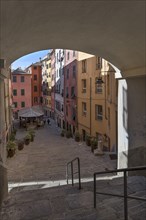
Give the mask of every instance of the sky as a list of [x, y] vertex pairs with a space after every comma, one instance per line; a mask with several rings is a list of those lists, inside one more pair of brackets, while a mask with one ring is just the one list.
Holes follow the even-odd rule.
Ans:
[[49, 48], [48, 50], [45, 50], [32, 53], [24, 56], [18, 59], [14, 62], [12, 64], [11, 68], [14, 70], [18, 68], [18, 67], [22, 67], [20, 68], [24, 69], [33, 63], [40, 61], [40, 58], [42, 58], [47, 55], [48, 51], [49, 53]]

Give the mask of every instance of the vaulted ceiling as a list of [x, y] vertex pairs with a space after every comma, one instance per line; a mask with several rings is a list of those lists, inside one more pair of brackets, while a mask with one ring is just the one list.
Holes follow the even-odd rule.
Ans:
[[15, 0], [11, 1], [7, 0], [1, 0], [0, 31], [0, 54], [1, 58], [6, 59], [8, 64], [10, 64], [17, 59], [26, 54], [33, 52], [50, 48], [60, 48], [73, 49], [101, 56], [112, 63], [120, 69], [125, 77], [145, 74], [146, 56], [146, 4], [145, 0], [121, 0], [116, 1], [112, 0], [89, 0], [52, 0]]

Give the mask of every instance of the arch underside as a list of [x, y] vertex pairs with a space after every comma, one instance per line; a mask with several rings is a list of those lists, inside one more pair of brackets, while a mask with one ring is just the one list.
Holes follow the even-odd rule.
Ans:
[[146, 32], [146, 24], [145, 17], [146, 13], [145, 8], [145, 1], [87, 1], [70, 1], [59, 0], [61, 1], [19, 0], [21, 1], [1, 1], [1, 35], [0, 52], [1, 58], [6, 60], [9, 65], [14, 61], [22, 56], [32, 52], [50, 48], [57, 48], [72, 49], [98, 55], [104, 58], [116, 66], [120, 69], [124, 77], [140, 75], [144, 75], [145, 73]]

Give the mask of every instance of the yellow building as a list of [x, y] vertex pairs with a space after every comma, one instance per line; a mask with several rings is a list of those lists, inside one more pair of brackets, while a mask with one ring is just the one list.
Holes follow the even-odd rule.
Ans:
[[108, 63], [108, 62], [103, 59], [99, 57], [92, 56], [92, 57], [85, 59], [81, 59], [78, 63], [78, 122], [78, 129], [83, 141], [85, 141], [87, 135], [97, 138], [97, 141], [102, 141], [103, 150], [110, 151], [116, 151], [116, 117], [117, 113], [116, 94], [116, 81], [114, 75], [114, 71]]

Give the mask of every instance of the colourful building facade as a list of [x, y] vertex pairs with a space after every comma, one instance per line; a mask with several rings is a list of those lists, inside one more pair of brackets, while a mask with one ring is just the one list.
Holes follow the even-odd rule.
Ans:
[[94, 137], [99, 141], [102, 142], [102, 146], [103, 150], [108, 151], [116, 151], [117, 143], [117, 139], [116, 134], [117, 124], [116, 120], [117, 116], [117, 99], [116, 95], [117, 83], [114, 74], [114, 69], [109, 65], [107, 61], [104, 60], [99, 57], [94, 56], [87, 59], [80, 60], [78, 64], [78, 129], [83, 141], [85, 141], [87, 136]]
[[69, 50], [65, 50], [65, 57], [64, 74], [65, 74], [64, 79], [64, 95], [65, 93], [64, 100], [64, 104], [65, 108], [64, 109], [65, 115], [65, 119], [66, 129], [71, 131], [74, 135], [76, 128], [77, 130], [77, 60], [78, 52], [76, 51]]
[[41, 105], [42, 105], [42, 88], [41, 90], [42, 84], [42, 77], [41, 73], [42, 73], [41, 63], [40, 62], [36, 62], [38, 63], [33, 64], [26, 69], [31, 75], [31, 90], [32, 98], [31, 96], [32, 102], [32, 106]]
[[15, 116], [17, 117], [17, 114], [19, 110], [23, 108], [30, 107], [32, 106], [32, 102], [31, 79], [31, 74], [24, 71], [20, 68], [18, 68], [12, 72], [12, 89], [14, 109]]

